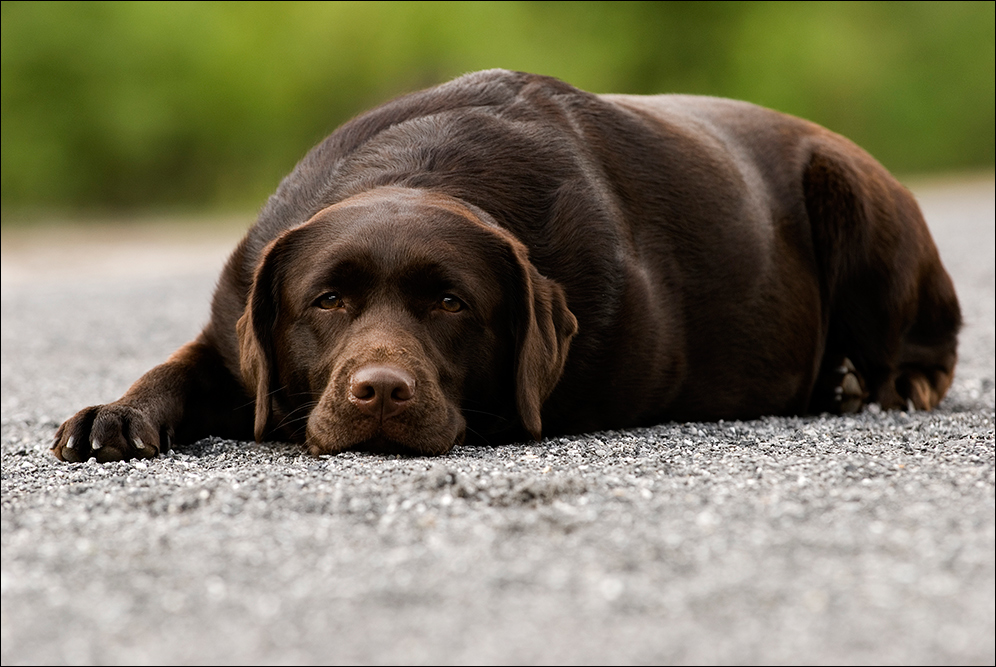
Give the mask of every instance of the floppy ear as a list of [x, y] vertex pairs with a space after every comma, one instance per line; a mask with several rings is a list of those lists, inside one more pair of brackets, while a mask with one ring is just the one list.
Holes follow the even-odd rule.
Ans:
[[518, 412], [526, 430], [536, 440], [540, 440], [542, 428], [541, 408], [561, 378], [567, 357], [570, 342], [578, 329], [577, 320], [568, 308], [564, 291], [558, 283], [541, 275], [526, 257], [524, 248], [516, 248], [516, 254], [522, 273], [523, 282], [517, 327], [517, 350], [516, 387]]
[[266, 248], [256, 271], [243, 314], [236, 323], [240, 350], [240, 367], [244, 384], [250, 391], [256, 389], [254, 435], [256, 441], [261, 441], [272, 410], [272, 383], [275, 370], [273, 340], [273, 332], [279, 310], [279, 292], [274, 278], [281, 245], [279, 239]]

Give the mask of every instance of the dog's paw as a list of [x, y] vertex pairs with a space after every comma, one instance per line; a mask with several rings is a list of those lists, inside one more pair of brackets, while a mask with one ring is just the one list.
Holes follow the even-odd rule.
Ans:
[[[145, 412], [135, 407], [116, 403], [87, 407], [61, 425], [56, 434], [52, 448], [54, 455], [61, 460], [71, 462], [82, 462], [94, 458], [100, 463], [138, 458], [152, 458], [158, 455], [161, 443], [160, 428], [154, 425]], [[163, 428], [163, 443], [169, 447], [169, 436]]]
[[836, 372], [840, 379], [834, 390], [834, 404], [839, 414], [847, 414], [860, 412], [869, 395], [865, 385], [863, 379], [849, 359], [845, 357]]
[[907, 397], [908, 406], [917, 410], [931, 410], [938, 405], [945, 391], [939, 390], [936, 384], [931, 382], [924, 373], [911, 370], [902, 375], [899, 384], [905, 388], [903, 394]]
[[884, 384], [879, 391], [878, 400], [884, 409], [917, 410], [932, 410], [941, 402], [952, 382], [953, 374], [943, 368], [906, 367], [896, 371], [891, 381]]

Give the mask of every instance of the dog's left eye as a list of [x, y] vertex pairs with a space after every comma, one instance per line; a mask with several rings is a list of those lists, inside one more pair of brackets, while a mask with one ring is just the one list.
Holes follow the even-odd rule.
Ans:
[[445, 295], [439, 299], [437, 306], [438, 308], [447, 312], [453, 313], [461, 311], [465, 308], [465, 304], [458, 298], [452, 295]]
[[320, 308], [328, 310], [336, 309], [345, 307], [344, 300], [336, 292], [331, 292], [322, 295], [316, 302], [316, 305]]

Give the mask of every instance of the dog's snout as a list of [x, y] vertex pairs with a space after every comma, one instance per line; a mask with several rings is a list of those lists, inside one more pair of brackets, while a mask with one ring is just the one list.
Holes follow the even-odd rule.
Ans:
[[415, 395], [415, 378], [408, 372], [398, 367], [385, 365], [368, 365], [355, 370], [350, 379], [349, 400], [365, 413], [385, 420], [403, 411]]

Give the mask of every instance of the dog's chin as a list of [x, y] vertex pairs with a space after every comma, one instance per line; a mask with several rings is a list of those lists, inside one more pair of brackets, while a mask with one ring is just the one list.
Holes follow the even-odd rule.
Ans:
[[426, 443], [415, 445], [395, 441], [381, 435], [358, 443], [348, 449], [353, 451], [387, 455], [419, 456], [444, 454], [451, 450], [457, 443], [453, 442], [447, 446], [433, 445]]
[[351, 438], [344, 437], [342, 433], [322, 433], [326, 429], [313, 428], [309, 425], [306, 440], [306, 447], [311, 455], [318, 456], [353, 451], [389, 455], [420, 456], [433, 456], [445, 454], [465, 441], [466, 434], [465, 423], [456, 424], [446, 433], [407, 434], [403, 437], [387, 433], [381, 428], [372, 433], [350, 432]]

